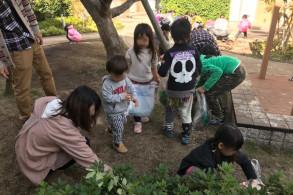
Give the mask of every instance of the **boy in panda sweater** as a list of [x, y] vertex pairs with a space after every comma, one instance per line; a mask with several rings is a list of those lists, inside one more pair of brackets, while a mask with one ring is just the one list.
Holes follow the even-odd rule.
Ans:
[[166, 125], [162, 129], [164, 133], [167, 137], [171, 138], [173, 137], [174, 121], [176, 115], [177, 109], [182, 119], [182, 126], [183, 130], [181, 136], [181, 142], [188, 145], [190, 137], [190, 129], [192, 121], [191, 116], [191, 112], [193, 101], [193, 93], [195, 92], [194, 85], [195, 87], [196, 78], [201, 72], [202, 65], [200, 59], [199, 53], [196, 48], [189, 46], [187, 42], [190, 36], [191, 31], [191, 27], [190, 23], [186, 20], [178, 20], [173, 23], [171, 30], [171, 34], [174, 40], [175, 45], [165, 53], [162, 63], [158, 73], [161, 77], [165, 77], [169, 75], [166, 92], [168, 97], [166, 112], [166, 119], [165, 117]]

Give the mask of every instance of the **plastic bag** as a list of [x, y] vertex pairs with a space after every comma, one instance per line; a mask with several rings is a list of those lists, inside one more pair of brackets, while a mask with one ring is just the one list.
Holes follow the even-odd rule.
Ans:
[[250, 179], [249, 181], [245, 182], [244, 181], [242, 185], [245, 187], [249, 187], [247, 186], [250, 185], [253, 187], [251, 188], [257, 188], [255, 189], [259, 190], [264, 186], [265, 186], [262, 181], [260, 177], [261, 177], [261, 170], [258, 160], [254, 159], [252, 159], [251, 163], [256, 174], [257, 175], [257, 179]]
[[197, 101], [195, 105], [195, 113], [192, 124], [192, 130], [194, 130], [199, 127], [204, 127], [208, 125], [210, 121], [210, 120], [207, 103], [206, 102], [205, 95], [203, 94], [201, 94], [196, 90]]
[[261, 179], [261, 170], [258, 160], [254, 159], [253, 158], [251, 162], [253, 167], [253, 168], [257, 176], [257, 179], [258, 185], [263, 185], [264, 187], [264, 185]]
[[167, 104], [167, 99], [166, 88], [169, 76], [165, 77], [161, 77], [161, 81], [158, 88], [157, 93], [157, 98], [160, 102], [162, 105], [166, 106]]
[[135, 108], [135, 104], [132, 102], [130, 102], [127, 113], [125, 114], [128, 115], [144, 117], [150, 116], [150, 115], [154, 108], [155, 100], [155, 89], [157, 86], [158, 85], [154, 82], [151, 83], [147, 85], [132, 84], [136, 89], [137, 94], [138, 106], [139, 107]]

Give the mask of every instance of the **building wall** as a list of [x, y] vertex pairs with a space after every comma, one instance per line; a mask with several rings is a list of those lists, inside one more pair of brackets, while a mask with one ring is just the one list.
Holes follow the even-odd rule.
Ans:
[[259, 0], [258, 3], [256, 12], [255, 23], [262, 24], [270, 24], [272, 15], [272, 13], [266, 11], [266, 6], [267, 8], [266, 2], [265, 4], [264, 0]]

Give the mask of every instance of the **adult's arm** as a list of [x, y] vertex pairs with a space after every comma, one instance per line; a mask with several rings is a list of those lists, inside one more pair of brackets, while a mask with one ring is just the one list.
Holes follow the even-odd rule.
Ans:
[[69, 127], [66, 125], [62, 126], [61, 125], [58, 131], [50, 131], [48, 134], [49, 138], [58, 146], [69, 155], [79, 164], [84, 167], [89, 168], [96, 160], [97, 162], [101, 161], [92, 150], [86, 143], [86, 138], [81, 135], [79, 130], [77, 128], [73, 127]]
[[243, 171], [247, 178], [247, 180], [253, 179], [257, 179], [257, 176], [254, 170], [251, 162], [248, 158], [243, 152], [239, 151], [238, 152], [238, 156], [237, 165], [238, 163], [241, 167]]
[[28, 0], [22, 0], [22, 5], [23, 3], [24, 10], [26, 14], [31, 27], [32, 27], [33, 32], [36, 36], [36, 34], [40, 34], [40, 31], [37, 19], [35, 14]]

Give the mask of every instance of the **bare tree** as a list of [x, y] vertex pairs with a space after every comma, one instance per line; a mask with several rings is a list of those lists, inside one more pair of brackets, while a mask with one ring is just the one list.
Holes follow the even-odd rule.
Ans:
[[95, 22], [98, 28], [101, 39], [106, 49], [108, 59], [112, 57], [114, 55], [119, 54], [124, 55], [125, 53], [124, 47], [122, 42], [121, 41], [112, 21], [112, 18], [119, 16], [132, 6], [135, 2], [140, 1], [141, 0], [128, 0], [123, 4], [117, 7], [111, 9], [110, 6], [112, 2], [112, 0], [81, 0], [82, 3]]

